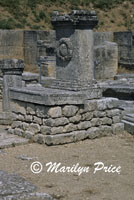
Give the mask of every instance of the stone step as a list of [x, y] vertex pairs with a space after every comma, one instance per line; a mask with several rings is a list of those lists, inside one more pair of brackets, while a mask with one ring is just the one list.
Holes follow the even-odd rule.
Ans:
[[133, 122], [125, 121], [127, 120], [122, 120], [122, 121], [124, 124], [124, 129], [131, 134], [134, 134], [134, 123]]
[[133, 106], [134, 108], [134, 101], [130, 101], [120, 100], [120, 106], [123, 107], [132, 107]]
[[123, 119], [124, 120], [129, 122], [134, 123], [134, 118], [127, 115], [130, 115], [128, 114], [124, 116]]
[[124, 78], [129, 79], [134, 79], [134, 74], [117, 74], [114, 78], [114, 80], [119, 80]]
[[19, 145], [27, 144], [29, 141], [28, 139], [23, 138], [16, 135], [8, 134], [6, 128], [1, 126], [0, 127], [0, 149], [5, 149], [3, 148], [11, 147]]
[[119, 108], [123, 109], [123, 116], [127, 115], [128, 114], [133, 114], [134, 112], [134, 107], [121, 107]]

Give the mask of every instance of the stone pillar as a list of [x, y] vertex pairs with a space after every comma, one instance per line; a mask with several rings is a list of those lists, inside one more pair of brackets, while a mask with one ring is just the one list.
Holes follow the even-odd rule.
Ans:
[[42, 76], [49, 77], [54, 77], [55, 79], [56, 75], [56, 60], [55, 56], [41, 56], [39, 60], [40, 64], [41, 62], [42, 68]]
[[7, 112], [10, 111], [10, 104], [9, 93], [9, 89], [10, 87], [14, 87], [21, 88], [22, 86], [22, 75], [24, 68], [24, 62], [23, 60], [13, 59], [7, 59], [5, 60], [0, 60], [0, 69], [2, 70], [3, 74], [3, 102], [2, 107], [3, 105], [3, 111]]
[[59, 15], [58, 11], [53, 12], [52, 19], [52, 24], [56, 32], [56, 39], [57, 43], [56, 54], [56, 77], [59, 81], [59, 83], [55, 83], [55, 87], [64, 89], [77, 90], [85, 89], [89, 87], [94, 81], [94, 76], [93, 47], [94, 43], [93, 36], [93, 32], [92, 30], [98, 21], [95, 11], [74, 10], [71, 14], [67, 15]]

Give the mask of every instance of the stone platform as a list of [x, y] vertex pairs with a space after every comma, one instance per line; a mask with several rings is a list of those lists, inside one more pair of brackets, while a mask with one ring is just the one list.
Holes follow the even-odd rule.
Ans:
[[45, 88], [41, 87], [36, 87], [33, 86], [29, 87], [25, 87], [20, 89], [18, 88], [10, 88], [10, 99], [18, 100], [20, 101], [34, 103], [44, 105], [56, 105], [75, 104], [83, 104], [84, 100], [87, 99], [96, 99], [101, 98], [102, 94], [100, 89], [96, 88], [90, 88], [89, 90], [85, 91], [79, 91], [77, 92], [64, 90], [54, 89]]
[[125, 130], [134, 135], [134, 114], [128, 114], [124, 116], [122, 121], [124, 124], [124, 126]]
[[[17, 134], [23, 137], [27, 138], [41, 144], [52, 145], [56, 145], [74, 142], [80, 141], [86, 139], [93, 139], [99, 137], [115, 134], [124, 130], [124, 126], [121, 122], [122, 112], [119, 107], [119, 100], [114, 98], [106, 98], [98, 99], [98, 93], [93, 92], [93, 97], [90, 91], [82, 93], [81, 91], [81, 96], [79, 96], [79, 92], [73, 92], [56, 90], [59, 94], [53, 94], [54, 90], [49, 89], [39, 90], [28, 89], [24, 90], [24, 88], [21, 89], [13, 88], [10, 91], [10, 97], [12, 102], [11, 107], [14, 118], [14, 120], [8, 133]], [[77, 96], [74, 98], [74, 94]], [[96, 93], [96, 99], [94, 98]], [[53, 100], [53, 96], [55, 97]]]

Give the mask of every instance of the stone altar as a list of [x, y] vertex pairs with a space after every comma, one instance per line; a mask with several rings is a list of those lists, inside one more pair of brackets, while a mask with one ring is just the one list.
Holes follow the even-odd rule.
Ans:
[[52, 19], [52, 24], [56, 32], [56, 40], [57, 44], [56, 53], [56, 75], [57, 81], [54, 81], [52, 87], [54, 88], [72, 90], [82, 90], [91, 88], [94, 82], [94, 65], [93, 50], [94, 40], [93, 33], [92, 29], [97, 25], [98, 21], [95, 11], [75, 10], [70, 14], [66, 15], [60, 15], [57, 11], [53, 12]]

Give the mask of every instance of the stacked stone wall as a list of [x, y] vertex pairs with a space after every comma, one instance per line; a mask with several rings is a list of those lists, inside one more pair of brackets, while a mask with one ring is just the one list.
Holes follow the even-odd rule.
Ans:
[[10, 129], [9, 128], [9, 133], [18, 135], [30, 139], [35, 142], [43, 144], [51, 145], [55, 145], [68, 143], [75, 142], [86, 139], [93, 139], [99, 137], [116, 134], [124, 130], [124, 126], [121, 122], [122, 112], [119, 108], [119, 103], [118, 99], [112, 98], [103, 98], [105, 99], [93, 100], [86, 100], [83, 105], [75, 105], [49, 106], [34, 104], [23, 102], [17, 101], [13, 101], [12, 104], [13, 122]]

